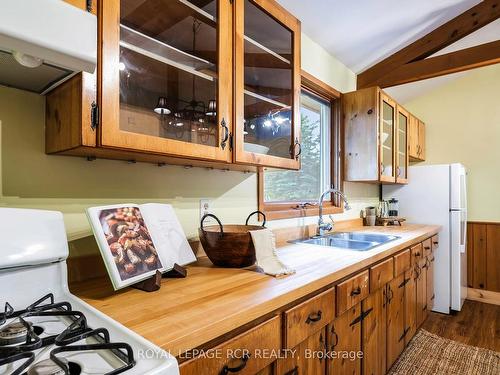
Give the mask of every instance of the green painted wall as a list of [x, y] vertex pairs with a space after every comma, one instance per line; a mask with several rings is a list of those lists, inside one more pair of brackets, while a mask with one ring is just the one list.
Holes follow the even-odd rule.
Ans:
[[467, 74], [405, 104], [408, 109], [423, 120], [426, 124], [426, 164], [437, 164], [459, 162], [468, 168], [468, 209], [469, 221], [500, 221], [500, 64], [490, 66], [474, 70]]

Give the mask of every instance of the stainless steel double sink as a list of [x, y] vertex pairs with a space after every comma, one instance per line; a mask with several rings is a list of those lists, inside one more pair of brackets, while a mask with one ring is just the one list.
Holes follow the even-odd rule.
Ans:
[[358, 232], [338, 232], [322, 236], [317, 236], [306, 239], [290, 241], [294, 243], [301, 243], [325, 246], [358, 251], [367, 251], [386, 243], [399, 239], [401, 237], [389, 235]]

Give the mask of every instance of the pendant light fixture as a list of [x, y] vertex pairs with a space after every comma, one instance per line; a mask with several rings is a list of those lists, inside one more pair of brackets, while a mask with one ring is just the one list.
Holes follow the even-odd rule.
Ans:
[[206, 114], [208, 116], [212, 117], [216, 116], [216, 101], [217, 100], [213, 99], [209, 101], [208, 108]]
[[168, 98], [161, 96], [158, 98], [158, 102], [155, 108], [154, 107], [154, 112], [160, 115], [169, 115], [171, 112], [172, 111], [168, 108], [168, 104], [167, 99]]

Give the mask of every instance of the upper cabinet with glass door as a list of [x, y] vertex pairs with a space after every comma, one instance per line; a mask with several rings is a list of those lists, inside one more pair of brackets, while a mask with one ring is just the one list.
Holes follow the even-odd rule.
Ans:
[[395, 142], [396, 140], [396, 183], [408, 183], [409, 145], [408, 146], [409, 133], [410, 115], [405, 109], [398, 105], [397, 108], [397, 128]]
[[342, 98], [345, 144], [344, 160], [345, 164], [344, 175], [346, 181], [380, 183], [397, 183], [401, 184], [408, 183], [408, 172], [410, 120], [412, 116], [383, 91], [377, 87], [372, 87], [344, 94]]
[[101, 35], [102, 39], [100, 93], [101, 111], [100, 146], [183, 157], [227, 162], [231, 161], [229, 142], [231, 112], [232, 73], [231, 6], [227, 0], [108, 0], [101, 3]]
[[240, 163], [292, 169], [300, 169], [300, 141], [300, 22], [272, 0], [235, 0], [235, 122], [235, 162]]
[[380, 90], [380, 170], [379, 170], [381, 182], [396, 182], [395, 150], [396, 138], [396, 103], [384, 93]]

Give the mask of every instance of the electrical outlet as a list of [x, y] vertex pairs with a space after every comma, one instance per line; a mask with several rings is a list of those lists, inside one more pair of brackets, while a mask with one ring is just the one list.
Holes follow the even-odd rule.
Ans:
[[[200, 221], [205, 214], [212, 213], [211, 210], [211, 200], [209, 199], [200, 199]], [[207, 224], [211, 222], [211, 218], [207, 218], [206, 221]]]

